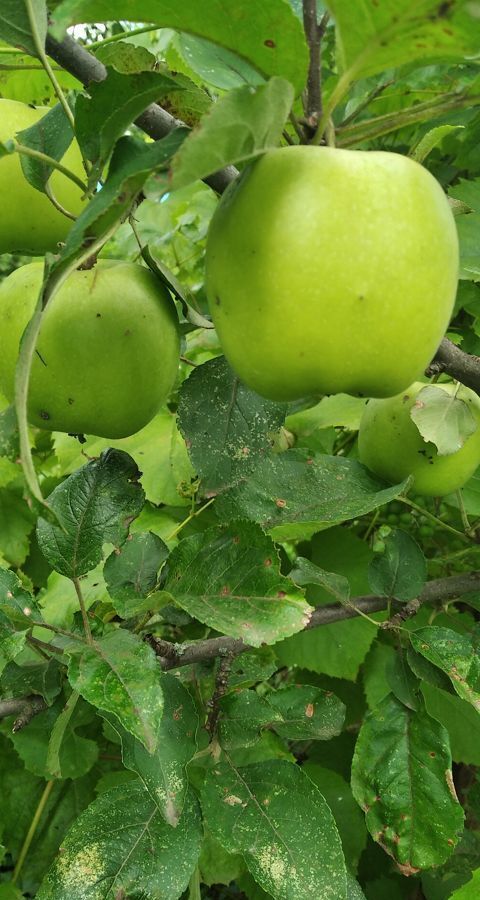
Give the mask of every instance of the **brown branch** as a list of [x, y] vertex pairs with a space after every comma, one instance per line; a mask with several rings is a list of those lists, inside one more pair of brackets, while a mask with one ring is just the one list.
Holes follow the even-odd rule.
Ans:
[[227, 691], [229, 677], [232, 665], [235, 655], [231, 653], [225, 653], [220, 659], [215, 681], [215, 687], [211, 699], [207, 702], [210, 709], [205, 727], [208, 733], [213, 737], [215, 733], [220, 713], [220, 701]]
[[31, 695], [25, 697], [8, 699], [0, 701], [0, 719], [8, 717], [13, 715], [17, 717], [14, 722], [12, 730], [15, 734], [27, 725], [37, 715], [46, 709], [47, 705], [43, 697], [36, 695]]
[[322, 110], [321, 83], [321, 43], [328, 21], [328, 14], [326, 13], [319, 24], [317, 18], [317, 0], [303, 0], [303, 20], [304, 30], [309, 50], [309, 67], [307, 81], [305, 111], [308, 127], [315, 132]]
[[[149, 635], [145, 638], [160, 658], [163, 670], [181, 667], [227, 655], [233, 657], [253, 648], [241, 639], [225, 636], [208, 639], [189, 644], [179, 645]], [[392, 598], [369, 595], [353, 598], [349, 605], [337, 603], [316, 608], [304, 630], [308, 630], [335, 622], [356, 617], [363, 613], [369, 614], [386, 609]], [[480, 588], [480, 570], [469, 573], [451, 576], [441, 579], [433, 579], [426, 584], [419, 598], [419, 604], [438, 603], [464, 595]]]
[[480, 395], [480, 357], [467, 354], [459, 348], [451, 341], [445, 338], [442, 341], [436, 355], [427, 369], [426, 374], [430, 377], [442, 373], [446, 373], [460, 382], [473, 390]]
[[[46, 41], [46, 50], [49, 56], [75, 77], [86, 87], [92, 81], [102, 82], [107, 76], [107, 69], [94, 55], [67, 34], [60, 43], [49, 34]], [[182, 121], [177, 119], [157, 104], [152, 104], [134, 121], [137, 126], [156, 141], [164, 137], [177, 127], [186, 127]], [[227, 187], [238, 175], [238, 170], [233, 166], [228, 166], [203, 180], [219, 194], [224, 192]]]

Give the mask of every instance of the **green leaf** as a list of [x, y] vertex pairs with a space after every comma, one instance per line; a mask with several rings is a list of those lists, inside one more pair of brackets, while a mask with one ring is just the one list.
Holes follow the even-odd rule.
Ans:
[[28, 770], [42, 778], [75, 779], [82, 777], [93, 767], [98, 757], [98, 746], [96, 742], [77, 733], [77, 729], [91, 723], [94, 718], [94, 712], [83, 702], [75, 709], [72, 702], [62, 709], [63, 702], [59, 699], [49, 708], [33, 718], [27, 727], [9, 736], [17, 752]]
[[414, 649], [432, 663], [448, 675], [457, 694], [472, 705], [480, 713], [480, 657], [477, 635], [460, 634], [448, 628], [433, 626], [428, 626], [410, 634], [410, 640]]
[[64, 671], [56, 659], [50, 659], [48, 663], [22, 665], [12, 662], [7, 665], [2, 675], [0, 693], [3, 698], [7, 699], [34, 694], [42, 696], [48, 705], [52, 704], [62, 689], [64, 677]]
[[283, 424], [286, 406], [264, 399], [250, 390], [239, 381], [223, 356], [211, 360], [196, 368], [180, 388], [178, 415], [179, 427], [187, 442], [189, 454], [197, 473], [202, 478], [202, 488], [205, 493], [215, 493], [233, 485], [244, 475], [253, 469], [258, 458], [270, 452], [272, 445], [272, 436]]
[[138, 774], [152, 799], [169, 825], [176, 827], [182, 813], [188, 786], [186, 767], [195, 754], [197, 748], [196, 735], [198, 724], [198, 715], [192, 698], [188, 691], [176, 677], [166, 673], [161, 676], [161, 684], [164, 701], [164, 709], [161, 721], [157, 728], [157, 748], [153, 754], [148, 753], [142, 744], [124, 729], [112, 715], [104, 714], [121, 739], [123, 764], [129, 769]]
[[453, 760], [468, 765], [480, 766], [480, 717], [474, 708], [455, 694], [449, 693], [442, 689], [429, 684], [422, 683], [422, 691], [427, 712], [447, 729], [449, 735]]
[[128, 618], [146, 610], [143, 601], [155, 588], [157, 584], [159, 570], [169, 553], [168, 546], [153, 532], [131, 534], [121, 548], [115, 549], [107, 559], [104, 566], [104, 575], [107, 586], [108, 592], [113, 601], [114, 608], [122, 618]]
[[[154, 70], [158, 65], [156, 56], [145, 47], [136, 45], [126, 40], [117, 40], [111, 43], [103, 42], [95, 48], [95, 56], [107, 67], [111, 67], [118, 72], [125, 74], [131, 74]], [[124, 36], [128, 37], [127, 31]]]
[[137, 738], [152, 754], [156, 748], [163, 707], [160, 670], [155, 655], [149, 646], [133, 633], [117, 628], [105, 635], [90, 646], [69, 646], [68, 651], [70, 658], [68, 676], [72, 687], [90, 703], [100, 709], [114, 714], [124, 728]]
[[[349, 783], [336, 772], [331, 769], [324, 768], [317, 763], [308, 761], [301, 767], [322, 793], [331, 810], [341, 837], [345, 857], [348, 867], [355, 871], [367, 841], [367, 832], [364, 822], [362, 813], [355, 801]], [[348, 900], [350, 900], [350, 896], [347, 892]]]
[[240, 687], [248, 687], [261, 681], [267, 681], [270, 677], [277, 669], [277, 663], [274, 651], [269, 647], [264, 646], [260, 648], [243, 653], [234, 660], [230, 673], [228, 683], [228, 689], [233, 690]]
[[462, 179], [449, 189], [449, 197], [466, 204], [473, 212], [459, 216], [456, 220], [460, 246], [460, 268], [459, 279], [480, 281], [480, 178], [468, 181]]
[[441, 864], [452, 852], [463, 826], [463, 812], [455, 794], [451, 771], [451, 758], [447, 731], [423, 710], [411, 711], [391, 695], [387, 695], [374, 710], [368, 713], [359, 733], [352, 765], [352, 790], [357, 801], [366, 813], [366, 825], [372, 836], [399, 864], [404, 875], [412, 874], [419, 869]]
[[342, 427], [353, 431], [358, 430], [361, 418], [367, 402], [365, 399], [350, 396], [346, 394], [341, 393], [335, 395], [324, 397], [319, 403], [314, 406], [288, 416], [285, 423], [287, 429], [302, 437], [302, 441], [313, 449], [316, 432], [321, 431], [329, 427]]
[[20, 450], [19, 445], [18, 424], [14, 406], [9, 406], [0, 412], [0, 454], [2, 458], [7, 458], [14, 463], [19, 457]]
[[433, 149], [441, 143], [445, 137], [460, 130], [464, 129], [465, 126], [459, 125], [443, 125], [432, 128], [428, 131], [411, 151], [409, 155], [416, 161], [421, 164]]
[[140, 473], [133, 459], [124, 452], [116, 450], [106, 450], [99, 458], [90, 462], [70, 476], [57, 487], [48, 498], [49, 505], [58, 518], [59, 525], [53, 524], [40, 517], [37, 526], [38, 543], [46, 558], [57, 571], [70, 578], [77, 578], [94, 568], [102, 559], [104, 543], [110, 542], [119, 547], [126, 539], [130, 522], [139, 514], [144, 502], [144, 494], [138, 482]]
[[130, 437], [114, 441], [90, 436], [81, 449], [77, 440], [65, 434], [55, 433], [55, 447], [63, 472], [73, 472], [85, 461], [81, 451], [91, 457], [100, 455], [101, 451], [111, 447], [125, 451], [134, 459], [141, 471], [140, 481], [145, 491], [147, 499], [156, 504], [164, 504], [172, 506], [182, 506], [189, 502], [181, 494], [182, 483], [188, 486], [194, 473], [187, 455], [185, 444], [176, 426], [176, 417], [168, 409], [162, 409], [148, 425]]
[[290, 571], [289, 576], [296, 584], [303, 586], [316, 584], [322, 587], [338, 601], [344, 603], [348, 602], [350, 595], [350, 586], [348, 580], [345, 576], [325, 571], [309, 560], [298, 556], [295, 561], [294, 568]]
[[75, 129], [77, 138], [84, 153], [93, 164], [93, 170], [89, 178], [90, 182], [95, 184], [107, 162], [116, 141], [122, 136], [129, 125], [152, 103], [159, 100], [172, 90], [181, 90], [180, 86], [165, 74], [156, 71], [122, 74], [109, 67], [106, 79], [100, 82], [91, 81], [88, 87], [88, 95], [80, 94], [77, 100], [75, 114]]
[[420, 9], [408, 0], [368, 0], [360, 5], [350, 3], [346, 0], [329, 0], [326, 4], [335, 18], [337, 29], [337, 59], [342, 70], [350, 70], [355, 78], [371, 75], [409, 63], [416, 62], [420, 65], [426, 65], [432, 60], [442, 58], [460, 61], [476, 52], [479, 34], [477, 20], [468, 13], [462, 0], [450, 0], [447, 5], [436, 0], [425, 0]]
[[476, 430], [478, 426], [475, 417], [466, 402], [434, 385], [427, 385], [417, 394], [417, 399], [410, 412], [411, 417], [425, 441], [433, 443], [437, 448], [439, 456], [452, 454], [461, 449], [465, 442]]
[[[261, 4], [253, 0], [246, 0], [240, 5], [234, 0], [223, 0], [221, 5], [207, 6], [199, 5], [197, 0], [186, 0], [179, 6], [176, 0], [105, 0], [102, 4], [102, 19], [115, 21], [126, 19], [130, 21], [147, 22], [202, 37], [233, 51], [267, 75], [280, 75], [292, 81], [298, 94], [304, 86], [308, 62], [308, 56], [302, 26], [287, 2], [275, 0], [262, 0]], [[99, 13], [97, 0], [63, 0], [56, 9], [54, 15], [54, 34], [60, 39], [68, 26], [75, 23], [98, 22]]]
[[221, 703], [220, 734], [220, 744], [227, 750], [233, 750], [240, 747], [251, 747], [260, 739], [260, 734], [262, 730], [282, 721], [282, 715], [271, 707], [269, 703], [254, 691], [246, 690], [230, 694], [222, 699]]
[[31, 628], [33, 623], [41, 624], [42, 618], [35, 599], [24, 587], [13, 571], [0, 568], [0, 611], [12, 624], [15, 628], [25, 630]]
[[290, 450], [284, 453], [260, 461], [251, 475], [245, 477], [239, 484], [220, 496], [216, 502], [216, 511], [221, 521], [230, 521], [234, 518], [246, 518], [260, 523], [262, 527], [270, 531], [275, 540], [305, 539], [322, 529], [362, 515], [390, 501], [405, 491], [407, 482], [391, 487], [387, 487], [358, 462], [350, 459], [320, 455], [310, 456], [304, 450]]
[[226, 763], [217, 764], [208, 774], [202, 792], [202, 806], [207, 824], [214, 837], [229, 851], [242, 853], [249, 869], [257, 882], [276, 900], [309, 900], [313, 897], [346, 900], [346, 874], [340, 840], [332, 814], [319, 791], [297, 765], [284, 761], [276, 760], [247, 766], [239, 769]]
[[111, 789], [100, 795], [77, 820], [62, 843], [62, 851], [47, 874], [37, 896], [37, 900], [106, 900], [117, 900], [121, 897], [144, 897], [150, 900], [177, 900], [187, 886], [199, 855], [202, 833], [198, 804], [190, 794], [182, 817], [176, 829], [167, 825], [141, 782], [135, 781]]
[[192, 616], [220, 632], [235, 637], [240, 637], [256, 648], [263, 643], [271, 644], [303, 628], [309, 620], [311, 609], [304, 599], [301, 591], [288, 579], [280, 574], [278, 553], [271, 539], [257, 526], [242, 521], [223, 527], [215, 527], [181, 541], [169, 557], [169, 569], [164, 589], [172, 594], [176, 602]]
[[15, 659], [18, 654], [23, 650], [26, 639], [26, 631], [17, 632], [13, 630], [9, 619], [0, 611], [0, 676], [8, 663]]
[[[294, 666], [310, 671], [355, 681], [359, 669], [376, 635], [376, 627], [361, 617], [345, 621], [341, 621], [308, 630], [289, 638], [276, 646], [275, 650], [279, 660], [283, 665]], [[312, 562], [321, 563], [348, 580], [352, 597], [368, 593], [367, 568], [373, 554], [367, 543], [345, 528], [334, 528], [320, 533], [312, 539]], [[320, 584], [308, 585], [306, 597], [312, 605], [322, 606], [332, 602], [332, 593]]]
[[[20, 144], [42, 153], [58, 161], [62, 159], [71, 144], [73, 137], [73, 132], [69, 121], [62, 106], [58, 103], [33, 125], [17, 134], [17, 138]], [[45, 188], [54, 169], [45, 162], [20, 153], [20, 160], [24, 176], [31, 185], [40, 192], [45, 192]]]
[[451, 896], [451, 900], [477, 900], [480, 890], [480, 868], [477, 868], [472, 874], [471, 880], [454, 892]]
[[11, 564], [16, 567], [21, 566], [27, 558], [29, 550], [29, 537], [33, 529], [35, 521], [35, 513], [28, 504], [25, 496], [23, 487], [11, 486], [0, 489], [0, 518], [1, 552], [3, 557]]
[[339, 734], [342, 730], [345, 718], [345, 705], [331, 692], [324, 691], [314, 686], [301, 684], [285, 687], [269, 694], [267, 698], [268, 705], [279, 714], [281, 718], [280, 722], [275, 721], [273, 728], [280, 736], [289, 741], [306, 740], [328, 740]]
[[[18, 0], [2, 0], [2, 6], [0, 12], [0, 38], [10, 44], [24, 50], [33, 56], [37, 56], [37, 50], [32, 31], [32, 26], [25, 3]], [[47, 32], [47, 10], [45, 0], [31, 0], [31, 8], [34, 22], [40, 41], [44, 45]]]
[[167, 61], [173, 68], [177, 67], [178, 56], [186, 63], [191, 73], [200, 76], [201, 82], [223, 90], [228, 90], [248, 84], [256, 86], [264, 82], [262, 75], [244, 59], [217, 44], [199, 37], [179, 32], [174, 38], [167, 52]]
[[208, 886], [221, 884], [228, 885], [234, 880], [238, 883], [238, 878], [245, 869], [242, 857], [237, 854], [231, 854], [224, 850], [217, 840], [210, 835], [208, 831], [204, 834], [204, 839], [198, 865], [202, 884], [206, 884]]
[[347, 871], [347, 900], [365, 900], [365, 896], [360, 886], [354, 877]]
[[198, 128], [189, 135], [177, 152], [171, 163], [172, 189], [177, 189], [212, 174], [227, 165], [244, 163], [253, 160], [259, 155], [278, 146], [294, 100], [294, 89], [286, 79], [274, 77], [267, 84], [256, 87], [245, 86], [234, 89], [219, 99], [202, 118]]
[[414, 539], [407, 533], [399, 529], [393, 529], [389, 535], [384, 539], [384, 552], [380, 554], [375, 554], [370, 564], [368, 574], [371, 590], [380, 596], [394, 597], [399, 600], [408, 601], [419, 596], [425, 584], [427, 576], [427, 567], [425, 558], [421, 549]]

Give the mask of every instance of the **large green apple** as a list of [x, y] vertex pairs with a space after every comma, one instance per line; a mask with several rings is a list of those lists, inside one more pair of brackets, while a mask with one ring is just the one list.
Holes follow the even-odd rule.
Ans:
[[[101, 259], [92, 270], [73, 272], [46, 307], [31, 373], [28, 408], [29, 422], [37, 427], [74, 433], [87, 433], [109, 438], [121, 438], [135, 433], [150, 421], [171, 390], [178, 370], [179, 354], [178, 322], [174, 305], [168, 293], [150, 271], [136, 264]], [[43, 267], [38, 261], [15, 270], [0, 286], [0, 388], [9, 400], [13, 400], [15, 370], [21, 336], [33, 312], [41, 283]]]
[[449, 323], [456, 291], [458, 266], [458, 240], [453, 216], [443, 190], [430, 173], [411, 159], [395, 153], [353, 151], [311, 146], [293, 146], [268, 152], [240, 176], [224, 195], [213, 218], [207, 242], [206, 281], [210, 309], [225, 355], [242, 380], [258, 393], [276, 400], [290, 400], [308, 395], [341, 392], [380, 397], [391, 396], [406, 388], [429, 364]]
[[[72, 224], [71, 220], [57, 210], [46, 195], [32, 187], [24, 177], [19, 157], [17, 153], [0, 157], [0, 253], [19, 251], [40, 255], [47, 251], [56, 251], [59, 242], [64, 241]], [[17, 101], [0, 99], [0, 141], [6, 141], [15, 137], [16, 133], [30, 127], [49, 111], [44, 108], [35, 109]], [[49, 182], [54, 196], [64, 208], [76, 216], [82, 211], [82, 191], [70, 180], [58, 171], [54, 171]], [[78, 145], [74, 140], [60, 162], [80, 178], [86, 178]]]
[[[382, 400], [370, 400], [362, 417], [358, 439], [359, 456], [362, 463], [382, 478], [397, 484], [409, 475], [414, 475], [414, 487], [417, 494], [429, 496], [442, 496], [453, 492], [459, 488], [469, 479], [480, 464], [480, 398], [468, 388], [461, 385], [455, 396], [468, 405], [477, 423], [477, 428], [458, 451], [448, 455], [439, 456], [435, 444], [424, 441], [410, 414], [420, 390], [425, 387], [424, 383], [416, 382], [398, 396]], [[435, 385], [451, 395], [456, 391], [456, 385], [450, 383]]]

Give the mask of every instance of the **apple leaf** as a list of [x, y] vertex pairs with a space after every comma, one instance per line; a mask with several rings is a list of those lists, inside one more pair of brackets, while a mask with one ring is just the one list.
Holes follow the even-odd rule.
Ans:
[[479, 635], [460, 634], [450, 629], [436, 626], [429, 626], [418, 630], [410, 635], [410, 640], [414, 649], [430, 662], [448, 675], [456, 692], [460, 697], [473, 705], [476, 710], [480, 713], [480, 653], [478, 643]]
[[105, 791], [79, 816], [62, 842], [62, 849], [43, 881], [36, 900], [59, 900], [67, 897], [71, 900], [93, 900], [97, 898], [146, 897], [156, 900], [177, 900], [186, 888], [199, 855], [202, 838], [202, 831], [198, 803], [192, 794], [188, 795], [184, 813], [175, 829], [165, 822], [141, 781], [136, 780]]
[[459, 125], [441, 125], [433, 128], [426, 133], [410, 152], [410, 156], [417, 162], [422, 163], [433, 149], [441, 143], [445, 137], [450, 135], [456, 131], [464, 129], [465, 126]]
[[357, 881], [351, 873], [347, 872], [347, 900], [366, 900], [365, 895]]
[[476, 900], [480, 892], [480, 868], [477, 868], [472, 872], [472, 876], [469, 881], [456, 890], [451, 895], [451, 900]]
[[156, 588], [159, 570], [168, 555], [169, 551], [164, 542], [155, 534], [151, 532], [131, 534], [122, 547], [115, 549], [107, 559], [104, 566], [104, 575], [108, 592], [113, 602], [114, 607], [122, 618], [128, 618], [137, 614], [137, 606], [145, 607], [137, 601], [142, 601]]
[[295, 561], [294, 568], [290, 571], [289, 576], [297, 585], [304, 586], [314, 584], [320, 585], [338, 601], [342, 603], [347, 603], [350, 596], [350, 586], [347, 578], [342, 575], [327, 572], [309, 560], [298, 556]]
[[[20, 144], [45, 154], [58, 161], [64, 156], [73, 139], [73, 132], [62, 106], [58, 103], [33, 125], [17, 134], [17, 138]], [[46, 185], [53, 171], [52, 167], [45, 162], [20, 153], [20, 160], [23, 172], [28, 182], [36, 189], [41, 192], [45, 192]]]
[[304, 628], [310, 618], [311, 608], [305, 601], [302, 593], [291, 580], [280, 574], [278, 553], [271, 539], [256, 524], [243, 522], [234, 522], [228, 526], [211, 528], [204, 532], [182, 540], [169, 557], [168, 573], [164, 587], [174, 597], [177, 604], [198, 620], [227, 635], [242, 638], [251, 646], [258, 647], [263, 643], [272, 644]]
[[309, 900], [313, 898], [333, 897], [337, 900], [347, 900], [346, 873], [340, 840], [334, 819], [321, 793], [298, 766], [283, 760], [274, 760], [237, 768], [231, 763], [219, 763], [208, 772], [202, 791], [202, 805], [207, 826], [213, 835], [225, 849], [232, 853], [241, 853], [250, 871], [260, 886], [276, 900]]
[[109, 542], [118, 547], [126, 540], [131, 521], [137, 517], [144, 503], [144, 493], [138, 482], [140, 473], [133, 459], [125, 452], [111, 449], [103, 452], [99, 459], [94, 459], [68, 477], [48, 496], [49, 505], [57, 517], [59, 524], [53, 524], [40, 517], [37, 524], [37, 536], [42, 552], [55, 570], [70, 578], [78, 578], [94, 568], [102, 558], [104, 544]]
[[[26, 4], [17, 0], [2, 0], [0, 12], [0, 38], [9, 44], [23, 50], [34, 56], [38, 56], [36, 44], [34, 39], [32, 26]], [[47, 8], [45, 0], [31, 0], [31, 13], [40, 42], [44, 46], [47, 32]]]
[[16, 574], [10, 570], [0, 568], [0, 611], [12, 624], [17, 629], [25, 630], [31, 628], [33, 623], [41, 625], [42, 617], [37, 602], [32, 595], [23, 586]]
[[89, 645], [70, 644], [67, 651], [70, 657], [68, 675], [71, 686], [90, 703], [100, 709], [114, 714], [124, 728], [140, 741], [151, 754], [157, 748], [158, 734], [163, 708], [163, 698], [161, 686], [161, 674], [155, 655], [150, 647], [136, 635], [123, 629], [114, 629]]
[[13, 660], [23, 650], [26, 639], [26, 630], [17, 632], [13, 629], [9, 619], [5, 616], [3, 612], [0, 612], [0, 674], [3, 672], [7, 664]]
[[460, 248], [460, 269], [459, 278], [476, 282], [480, 281], [480, 178], [470, 180], [460, 179], [458, 183], [449, 189], [449, 197], [467, 205], [472, 212], [460, 216], [456, 219]]
[[267, 84], [256, 87], [244, 86], [233, 90], [221, 97], [202, 119], [197, 129], [193, 130], [171, 161], [171, 187], [175, 190], [207, 176], [230, 164], [240, 164], [250, 161], [267, 150], [277, 147], [294, 99], [293, 86], [283, 78], [273, 77]]
[[98, 758], [98, 747], [97, 742], [76, 732], [78, 728], [83, 729], [92, 723], [95, 717], [94, 710], [82, 700], [78, 705], [74, 699], [79, 697], [73, 693], [66, 707], [62, 708], [64, 703], [59, 697], [54, 705], [39, 714], [29, 723], [32, 727], [25, 727], [10, 736], [16, 751], [29, 771], [43, 778], [74, 779], [80, 778], [92, 769]]
[[419, 596], [425, 584], [427, 576], [427, 566], [424, 554], [414, 539], [407, 533], [399, 529], [394, 529], [384, 540], [384, 552], [375, 554], [369, 566], [369, 581], [372, 592], [381, 596], [394, 597], [398, 600], [407, 601]]
[[153, 102], [158, 100], [173, 90], [182, 90], [173, 79], [162, 73], [155, 71], [124, 74], [109, 67], [106, 79], [100, 82], [92, 81], [88, 88], [88, 94], [79, 94], [76, 105], [75, 116], [75, 130], [78, 141], [84, 153], [93, 164], [93, 169], [89, 177], [90, 183], [95, 184], [101, 175], [116, 141], [124, 134], [127, 127]]
[[[256, 86], [264, 82], [264, 77], [244, 58], [217, 44], [194, 35], [179, 32], [172, 41], [172, 49], [178, 53], [188, 66], [200, 79], [201, 83], [225, 90], [229, 90], [247, 84]], [[171, 49], [167, 54], [167, 61], [171, 60]]]
[[[101, 17], [105, 20], [119, 21], [123, 19], [134, 22], [150, 22], [162, 28], [169, 28], [201, 37], [232, 51], [248, 61], [267, 76], [280, 75], [292, 82], [298, 94], [304, 86], [308, 64], [308, 53], [301, 23], [285, 0], [245, 0], [240, 4], [235, 0], [227, 0], [211, 5], [199, 4], [197, 0], [185, 0], [180, 4], [175, 0], [102, 0]], [[98, 22], [100, 13], [97, 0], [63, 0], [53, 12], [53, 35], [60, 39], [69, 26], [76, 23]]]
[[352, 765], [352, 790], [357, 801], [365, 811], [367, 827], [373, 837], [397, 862], [403, 874], [410, 875], [423, 868], [440, 865], [451, 854], [463, 827], [463, 811], [456, 796], [451, 773], [451, 757], [447, 730], [422, 709], [413, 712], [389, 693], [366, 717], [359, 733]]
[[410, 412], [411, 417], [425, 441], [433, 443], [437, 448], [439, 456], [452, 454], [461, 449], [465, 442], [477, 429], [478, 425], [474, 416], [467, 403], [459, 397], [448, 393], [440, 387], [433, 385], [428, 385], [420, 390]]
[[272, 436], [283, 424], [286, 406], [264, 399], [243, 385], [236, 376], [224, 357], [218, 357], [198, 366], [183, 383], [180, 391], [178, 411], [178, 425], [187, 442], [190, 457], [202, 482], [202, 492], [210, 496], [234, 484], [245, 474], [253, 469], [258, 458], [270, 452], [272, 445]]
[[233, 518], [246, 518], [260, 523], [263, 528], [269, 531], [274, 539], [283, 540], [305, 539], [322, 529], [362, 515], [394, 499], [406, 490], [407, 481], [389, 488], [355, 460], [324, 455], [309, 455], [306, 451], [294, 449], [281, 454], [260, 460], [251, 474], [243, 477], [241, 482], [220, 496], [216, 502], [216, 511], [222, 521], [229, 521]]
[[166, 822], [173, 827], [177, 827], [187, 794], [188, 782], [186, 767], [195, 754], [197, 748], [196, 735], [198, 724], [198, 716], [194, 702], [188, 691], [175, 676], [165, 673], [161, 677], [161, 683], [164, 700], [164, 709], [162, 718], [157, 729], [157, 747], [154, 753], [150, 754], [139, 740], [123, 728], [115, 717], [107, 713], [102, 713], [121, 737], [123, 763], [129, 769], [137, 773], [143, 782], [151, 798], [159, 809]]
[[477, 710], [470, 704], [463, 700], [456, 694], [443, 689], [424, 682], [421, 686], [427, 712], [448, 730], [453, 761], [473, 766], [480, 766], [480, 717]]
[[479, 37], [478, 20], [468, 10], [468, 5], [461, 0], [449, 0], [445, 3], [434, 0], [425, 0], [420, 7], [408, 0], [367, 0], [359, 5], [348, 0], [327, 0], [326, 4], [335, 19], [337, 30], [337, 60], [342, 71], [350, 71], [353, 78], [365, 77], [409, 63], [415, 62], [423, 66], [438, 58], [462, 61], [465, 56], [471, 56], [477, 52]]

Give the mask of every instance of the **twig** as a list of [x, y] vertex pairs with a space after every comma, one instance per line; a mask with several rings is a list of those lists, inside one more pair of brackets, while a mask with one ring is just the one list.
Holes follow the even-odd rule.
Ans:
[[[107, 76], [106, 67], [87, 50], [67, 34], [60, 43], [48, 34], [46, 42], [46, 48], [48, 55], [86, 86], [92, 81], [102, 82]], [[152, 104], [135, 120], [135, 124], [155, 140], [161, 139], [178, 127], [186, 127], [182, 121], [177, 119], [157, 104]], [[233, 166], [228, 166], [206, 178], [205, 182], [219, 194], [223, 193], [228, 186], [238, 176], [238, 170]]]
[[220, 702], [227, 689], [230, 672], [235, 656], [233, 653], [226, 653], [220, 659], [216, 677], [214, 691], [211, 698], [207, 703], [210, 709], [205, 727], [207, 731], [212, 738], [215, 734], [220, 712]]
[[394, 80], [392, 79], [376, 86], [355, 108], [339, 125], [339, 129], [348, 125], [365, 109], [376, 99], [380, 96], [386, 88], [394, 84]]
[[[322, 110], [321, 85], [321, 40], [326, 24], [322, 28], [317, 19], [317, 0], [303, 0], [303, 22], [305, 34], [309, 50], [309, 66], [307, 79], [305, 113], [309, 127], [314, 133]], [[324, 15], [322, 22], [326, 19]]]
[[426, 375], [430, 377], [443, 373], [447, 373], [480, 395], [480, 357], [476, 356], [472, 356], [464, 352], [448, 339], [444, 338], [441, 343], [434, 358], [426, 371]]
[[402, 609], [397, 612], [389, 619], [381, 624], [380, 627], [385, 630], [393, 630], [399, 627], [407, 620], [415, 615], [418, 611], [421, 605], [421, 602], [419, 598], [414, 598], [404, 605]]
[[[234, 657], [252, 648], [241, 639], [226, 636], [218, 637], [183, 645], [173, 644], [150, 635], [145, 638], [150, 644], [160, 658], [163, 670], [181, 667], [227, 655]], [[361, 613], [373, 613], [386, 609], [393, 598], [368, 595], [351, 599], [352, 606], [346, 606], [339, 603], [331, 604], [315, 609], [305, 630], [356, 617]], [[419, 598], [419, 604], [438, 603], [458, 597], [480, 588], [480, 570], [439, 579], [433, 579], [426, 584]], [[160, 652], [157, 651], [157, 644], [161, 644]]]
[[45, 700], [40, 695], [31, 695], [29, 696], [9, 699], [0, 701], [0, 719], [8, 717], [13, 715], [17, 717], [13, 725], [12, 731], [16, 733], [26, 726], [36, 715], [44, 711], [47, 707]]

